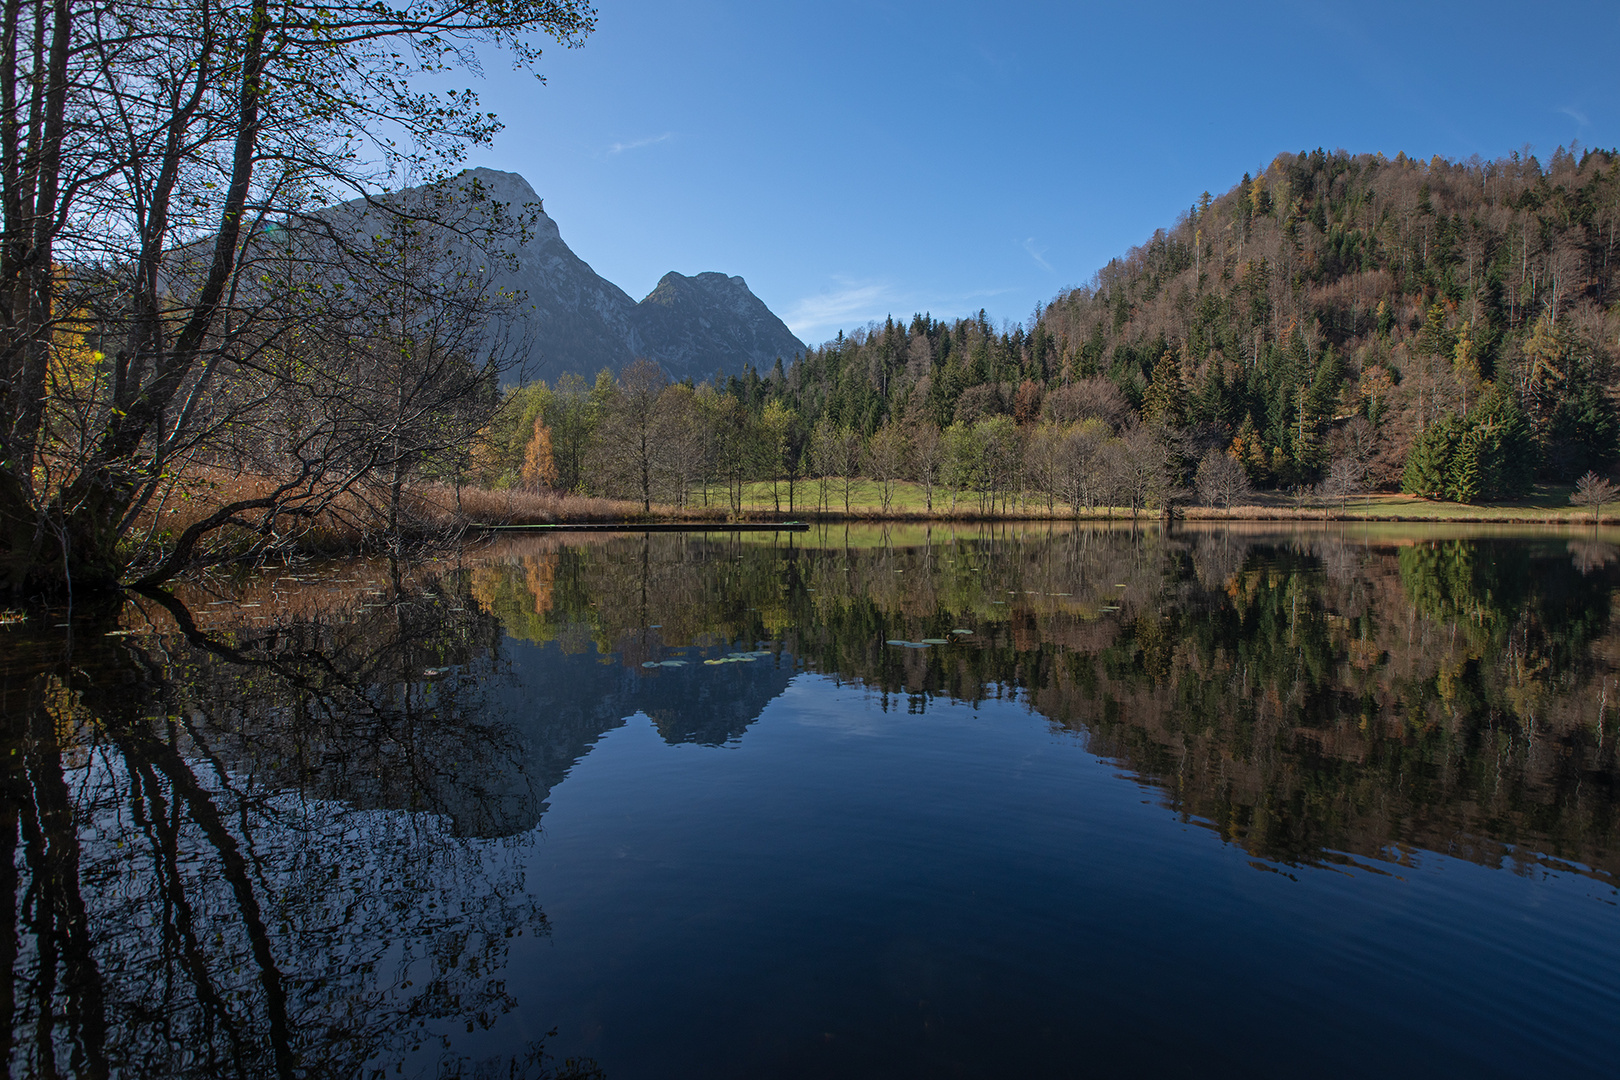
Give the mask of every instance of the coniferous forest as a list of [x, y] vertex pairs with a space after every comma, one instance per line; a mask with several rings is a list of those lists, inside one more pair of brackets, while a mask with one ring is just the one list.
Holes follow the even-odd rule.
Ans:
[[1017, 323], [994, 324], [986, 315], [946, 322], [923, 314], [859, 328], [776, 366], [695, 386], [667, 385], [645, 364], [589, 383], [575, 376], [519, 389], [482, 465], [487, 479], [682, 503], [694, 488], [739, 490], [747, 480], [821, 479], [818, 499], [835, 507], [840, 476], [915, 481], [929, 493], [973, 493], [986, 509], [1032, 502], [1153, 508], [1181, 498], [1228, 505], [1254, 490], [1314, 491], [1328, 497], [1381, 489], [1469, 503], [1524, 495], [1536, 481], [1563, 482], [1611, 467], [1617, 455], [1614, 365], [1620, 322], [1614, 307], [1620, 216], [1620, 157], [1613, 151], [1559, 151], [1544, 163], [1526, 152], [1487, 162], [1314, 152], [1283, 155], [1217, 197], [1204, 192], [1174, 223]]

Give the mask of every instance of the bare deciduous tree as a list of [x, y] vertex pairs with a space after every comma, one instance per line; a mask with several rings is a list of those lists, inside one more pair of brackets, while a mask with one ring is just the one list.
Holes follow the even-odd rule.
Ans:
[[1620, 490], [1611, 480], [1598, 476], [1595, 472], [1589, 471], [1577, 481], [1576, 487], [1570, 498], [1571, 504], [1591, 507], [1594, 524], [1601, 522], [1603, 507], [1620, 497]]
[[629, 494], [641, 501], [644, 513], [650, 511], [652, 495], [658, 474], [661, 446], [660, 403], [669, 381], [663, 369], [653, 361], [638, 358], [624, 368], [617, 381], [614, 394], [608, 402], [597, 436], [603, 478], [611, 491]]
[[913, 430], [911, 438], [911, 478], [923, 489], [926, 509], [931, 513], [933, 490], [938, 483], [945, 463], [945, 444], [940, 432], [933, 424], [925, 421]]
[[879, 429], [868, 442], [865, 457], [867, 469], [871, 479], [877, 483], [882, 511], [887, 514], [891, 506], [896, 483], [906, 472], [910, 441], [905, 431], [898, 424], [890, 423]]
[[687, 505], [690, 491], [702, 476], [707, 454], [707, 441], [695, 393], [691, 387], [681, 384], [668, 386], [662, 393], [657, 412], [656, 435], [656, 471], [673, 504], [679, 509]]
[[1174, 485], [1172, 462], [1162, 443], [1146, 425], [1136, 425], [1104, 446], [1105, 469], [1111, 480], [1113, 499], [1130, 510], [1133, 517], [1148, 508], [1167, 509]]
[[[471, 93], [426, 91], [413, 75], [476, 65], [481, 46], [505, 46], [523, 68], [537, 60], [536, 31], [574, 44], [594, 27], [594, 14], [582, 0], [451, 0], [445, 4], [223, 0], [118, 1], [94, 5], [13, 4], [0, 14], [8, 47], [0, 58], [0, 179], [0, 308], [9, 314], [0, 331], [0, 580], [13, 594], [114, 586], [126, 573], [124, 541], [144, 505], [181, 460], [244, 419], [267, 427], [287, 383], [309, 373], [307, 343], [297, 340], [339, 295], [331, 273], [301, 256], [345, 241], [315, 209], [454, 167], [465, 144], [488, 141], [500, 126]], [[334, 431], [318, 424], [286, 445], [289, 482], [220, 510], [211, 527], [245, 526], [263, 538], [387, 458], [342, 443], [340, 464], [321, 456]], [[86, 332], [96, 368], [68, 429], [51, 418], [49, 367], [60, 334], [72, 320]], [[337, 421], [342, 398], [333, 395], [308, 413]], [[165, 559], [160, 574], [176, 572], [181, 564]]]
[[1064, 494], [1063, 446], [1064, 432], [1055, 425], [1043, 424], [1029, 437], [1025, 458], [1025, 473], [1033, 490], [1044, 496], [1048, 511], [1053, 511], [1056, 501]]
[[1338, 501], [1342, 512], [1347, 504], [1349, 498], [1363, 491], [1366, 468], [1362, 462], [1351, 456], [1340, 456], [1331, 462], [1328, 472], [1321, 485], [1320, 491], [1324, 498]]
[[817, 424], [811, 435], [809, 454], [812, 473], [818, 485], [818, 506], [823, 512], [830, 508], [830, 485], [832, 478], [838, 474], [838, 432], [829, 418], [824, 416]]
[[848, 425], [836, 431], [831, 440], [831, 466], [834, 474], [840, 480], [845, 514], [850, 512], [852, 488], [862, 466], [862, 441], [860, 435]]
[[1243, 468], [1229, 453], [1211, 449], [1198, 465], [1194, 478], [1194, 488], [1201, 502], [1208, 506], [1230, 507], [1251, 492], [1250, 480]]
[[1102, 450], [1111, 437], [1107, 425], [1099, 420], [1094, 419], [1073, 425], [1064, 435], [1060, 461], [1065, 500], [1077, 514], [1082, 506], [1091, 512], [1108, 489], [1103, 467]]
[[1116, 427], [1131, 413], [1129, 404], [1117, 386], [1107, 378], [1093, 377], [1080, 380], [1050, 392], [1043, 401], [1043, 413], [1047, 419], [1060, 423], [1072, 423], [1094, 418]]

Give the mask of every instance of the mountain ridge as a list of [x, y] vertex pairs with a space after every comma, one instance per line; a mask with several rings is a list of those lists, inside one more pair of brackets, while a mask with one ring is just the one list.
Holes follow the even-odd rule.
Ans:
[[541, 198], [520, 174], [486, 168], [466, 170], [451, 182], [476, 183], [489, 198], [532, 216], [529, 236], [512, 251], [514, 265], [494, 274], [495, 285], [523, 296], [520, 313], [522, 337], [529, 343], [525, 374], [552, 378], [572, 372], [589, 377], [605, 367], [616, 374], [627, 362], [642, 357], [658, 362], [672, 379], [701, 381], [715, 374], [741, 374], [746, 365], [768, 370], [779, 357], [786, 363], [805, 351], [806, 345], [748, 288], [743, 277], [708, 271], [689, 276], [671, 270], [639, 304], [618, 286], [599, 275], [567, 245], [555, 220], [545, 213]]

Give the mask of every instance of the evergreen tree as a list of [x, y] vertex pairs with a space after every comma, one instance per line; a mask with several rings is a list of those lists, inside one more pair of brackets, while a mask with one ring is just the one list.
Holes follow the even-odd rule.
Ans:
[[1179, 362], [1170, 348], [1166, 347], [1155, 365], [1143, 400], [1142, 415], [1148, 423], [1164, 428], [1182, 427], [1186, 421], [1186, 391]]

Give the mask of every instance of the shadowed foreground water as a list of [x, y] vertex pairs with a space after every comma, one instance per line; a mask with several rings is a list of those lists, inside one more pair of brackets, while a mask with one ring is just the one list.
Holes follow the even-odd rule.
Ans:
[[1611, 618], [1620, 551], [1596, 533], [1046, 529], [541, 538], [420, 564], [349, 563], [235, 578], [0, 630], [0, 698], [8, 741], [1, 772], [0, 1032], [13, 1075], [320, 1077], [1226, 1075], [1610, 1075], [1620, 1047], [1620, 823], [1613, 709], [1620, 631]]

